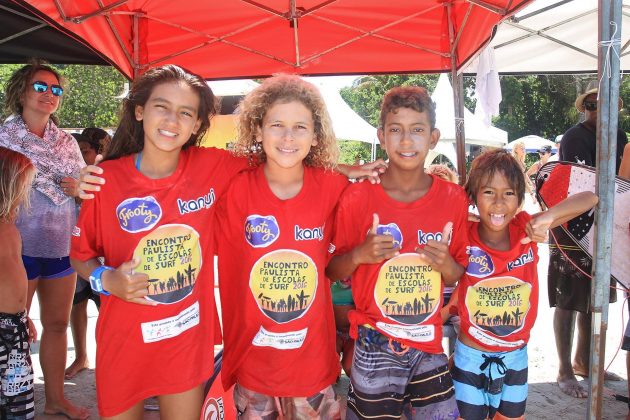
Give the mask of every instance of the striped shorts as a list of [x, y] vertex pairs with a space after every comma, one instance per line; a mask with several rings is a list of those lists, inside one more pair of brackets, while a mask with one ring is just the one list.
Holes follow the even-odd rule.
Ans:
[[457, 402], [461, 417], [466, 420], [501, 419], [524, 419], [528, 389], [528, 363], [527, 346], [512, 351], [502, 352], [490, 352], [474, 349], [457, 340], [454, 356], [453, 380]]
[[33, 370], [30, 355], [30, 345], [28, 341], [28, 332], [26, 312], [15, 314], [0, 313], [0, 419], [34, 419]]
[[454, 394], [454, 390], [445, 355], [426, 353], [416, 349], [404, 346], [372, 329], [359, 326], [359, 339], [356, 341], [351, 376], [351, 384], [348, 396], [348, 407], [346, 419], [399, 419], [403, 414], [409, 419], [429, 419], [442, 420], [459, 418]]

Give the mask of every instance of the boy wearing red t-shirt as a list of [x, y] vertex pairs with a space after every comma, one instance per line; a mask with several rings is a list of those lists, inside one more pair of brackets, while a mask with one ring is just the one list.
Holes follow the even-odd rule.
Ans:
[[389, 167], [378, 185], [352, 184], [341, 197], [337, 212], [334, 239], [337, 254], [328, 265], [327, 272], [332, 281], [352, 276], [356, 310], [350, 312], [351, 336], [357, 340], [351, 374], [351, 385], [348, 397], [347, 419], [400, 417], [404, 410], [409, 418], [420, 419], [432, 418], [453, 419], [458, 417], [452, 381], [441, 345], [442, 336], [440, 310], [443, 297], [443, 285], [453, 285], [464, 271], [467, 244], [466, 229], [468, 201], [462, 188], [424, 172], [425, 157], [436, 146], [440, 133], [435, 127], [435, 107], [425, 88], [404, 87], [391, 89], [385, 96], [381, 110], [381, 126], [378, 131], [379, 140], [389, 157]]
[[455, 348], [453, 377], [457, 402], [461, 418], [468, 420], [500, 418], [524, 419], [527, 390], [527, 342], [536, 317], [538, 304], [537, 247], [527, 236], [535, 240], [542, 239], [532, 232], [544, 232], [569, 220], [593, 207], [597, 202], [597, 196], [590, 192], [573, 195], [547, 211], [532, 216], [519, 210], [524, 198], [525, 180], [518, 162], [505, 150], [491, 150], [477, 157], [473, 163], [466, 186], [466, 193], [479, 210], [480, 222], [469, 222], [468, 235], [470, 241], [468, 266], [449, 305], [457, 305], [461, 324], [459, 338]]

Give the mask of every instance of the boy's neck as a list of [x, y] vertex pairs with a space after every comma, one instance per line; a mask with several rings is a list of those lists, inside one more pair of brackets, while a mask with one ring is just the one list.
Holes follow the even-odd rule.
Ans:
[[[142, 174], [151, 179], [158, 179], [165, 178], [173, 174], [177, 167], [181, 150], [179, 150], [172, 152], [163, 152], [156, 150], [148, 150], [146, 148], [141, 152], [139, 169]], [[138, 159], [138, 154], [133, 156], [134, 160]]]
[[511, 247], [510, 237], [509, 226], [507, 226], [502, 230], [497, 232], [492, 230], [488, 229], [480, 222], [478, 225], [478, 231], [479, 237], [483, 244], [488, 247], [495, 250], [502, 251], [508, 251]]
[[395, 167], [390, 167], [381, 177], [381, 184], [384, 190], [391, 199], [401, 202], [412, 202], [421, 198], [427, 194], [433, 182], [432, 177], [424, 172], [423, 167], [419, 170], [407, 171], [401, 170]]
[[268, 163], [264, 164], [263, 170], [267, 182], [271, 190], [278, 199], [287, 200], [293, 198], [299, 194], [303, 186], [304, 180], [304, 168], [303, 163], [292, 168], [280, 168]]

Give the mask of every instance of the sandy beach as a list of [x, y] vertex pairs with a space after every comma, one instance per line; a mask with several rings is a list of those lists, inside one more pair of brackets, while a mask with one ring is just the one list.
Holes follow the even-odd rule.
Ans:
[[[547, 282], [548, 248], [547, 244], [539, 244], [540, 261], [538, 266], [540, 287], [539, 314], [529, 342], [529, 392], [526, 417], [530, 419], [576, 419], [585, 418], [587, 411], [587, 399], [576, 399], [563, 394], [556, 383], [556, 378], [558, 366], [552, 322], [553, 318], [553, 309], [549, 308], [547, 294]], [[66, 396], [76, 404], [84, 406], [90, 409], [92, 419], [98, 419], [95, 393], [94, 374], [95, 347], [94, 332], [98, 312], [91, 302], [88, 306], [89, 323], [88, 332], [88, 344], [91, 367], [65, 383]], [[623, 306], [624, 301], [622, 293], [618, 293], [618, 302], [610, 305], [608, 330], [606, 345], [606, 365], [610, 364], [610, 371], [626, 379], [625, 358], [625, 351], [619, 350], [617, 356], [613, 359], [620, 346], [625, 326], [621, 319], [627, 320], [627, 310]], [[39, 342], [32, 347], [33, 362], [35, 366], [35, 390], [37, 419], [53, 419], [66, 417], [43, 415], [44, 403], [43, 377], [39, 361]], [[628, 411], [628, 405], [609, 396], [604, 399], [603, 419], [624, 419]], [[616, 394], [627, 395], [627, 381], [609, 382], [605, 383], [605, 394]], [[41, 333], [41, 327], [37, 302], [33, 302], [32, 317]], [[68, 366], [74, 359], [74, 351], [70, 331], [68, 331], [69, 347], [67, 358]], [[158, 413], [145, 411], [145, 419], [159, 419]], [[581, 381], [583, 387], [588, 385], [586, 381]], [[530, 213], [536, 210], [528, 206]]]

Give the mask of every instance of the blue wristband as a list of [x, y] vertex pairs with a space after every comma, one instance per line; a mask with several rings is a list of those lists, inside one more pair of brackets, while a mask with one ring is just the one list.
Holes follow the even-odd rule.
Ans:
[[105, 295], [109, 295], [111, 294], [104, 289], [102, 283], [102, 274], [106, 271], [112, 271], [115, 269], [108, 266], [100, 266], [93, 270], [89, 277], [90, 284], [93, 291], [100, 294]]

